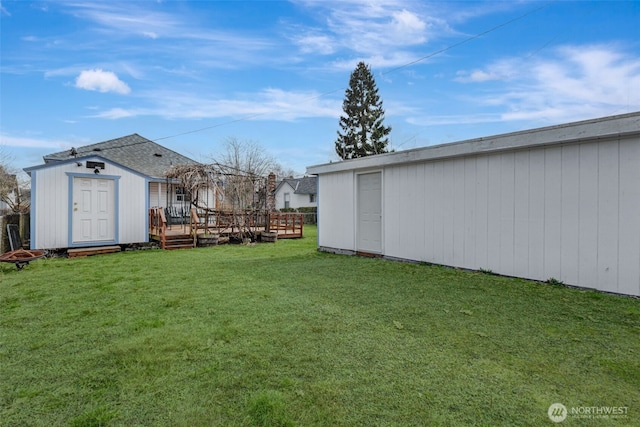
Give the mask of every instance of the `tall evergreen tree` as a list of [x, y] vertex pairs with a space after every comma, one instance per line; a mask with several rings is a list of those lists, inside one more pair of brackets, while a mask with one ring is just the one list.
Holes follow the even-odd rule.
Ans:
[[343, 105], [343, 110], [347, 116], [340, 116], [338, 137], [335, 143], [335, 150], [339, 157], [344, 160], [388, 152], [388, 136], [392, 128], [383, 125], [384, 113], [376, 84], [370, 69], [364, 62], [359, 62], [350, 77], [349, 86], [346, 90]]

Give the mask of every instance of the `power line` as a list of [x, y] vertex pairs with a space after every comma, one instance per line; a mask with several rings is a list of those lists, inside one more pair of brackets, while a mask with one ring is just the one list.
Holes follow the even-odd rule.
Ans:
[[410, 62], [387, 71], [380, 74], [386, 75], [433, 57], [474, 40], [524, 18], [543, 9], [558, 1], [556, 0], [547, 3], [537, 8], [527, 12], [524, 14], [502, 23], [482, 32], [469, 37], [457, 43], [451, 45]]
[[[485, 31], [478, 33], [459, 42], [451, 45], [410, 62], [394, 68], [380, 74], [386, 75], [415, 64], [438, 55], [465, 44], [508, 25], [520, 20], [545, 8], [552, 4], [558, 2], [555, 0], [546, 3], [521, 15], [499, 24]], [[249, 120], [261, 116], [271, 114], [267, 112], [257, 113], [240, 118], [226, 121], [209, 126], [159, 138], [153, 139], [154, 142], [200, 132], [211, 129], [224, 126], [231, 124]], [[340, 88], [325, 92], [313, 97], [308, 98], [305, 102], [315, 100], [344, 89]]]
[[[252, 119], [261, 116], [266, 115], [271, 113], [269, 112], [264, 112], [262, 113], [257, 113], [240, 118], [231, 120], [213, 125], [168, 136], [153, 139], [154, 142], [161, 140], [167, 139], [199, 132], [223, 126]], [[313, 97], [308, 98], [302, 102], [305, 103], [317, 99], [344, 89], [346, 88], [340, 88], [325, 92], [320, 94]]]

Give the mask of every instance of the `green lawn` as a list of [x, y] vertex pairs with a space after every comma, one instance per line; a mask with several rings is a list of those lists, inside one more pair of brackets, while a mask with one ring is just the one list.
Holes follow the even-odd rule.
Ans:
[[435, 426], [554, 425], [546, 414], [551, 403], [562, 403], [568, 408], [625, 407], [626, 417], [606, 420], [569, 417], [562, 425], [638, 425], [640, 411], [640, 300], [440, 267], [317, 253], [315, 228], [307, 226], [305, 239], [250, 246], [229, 245], [178, 251], [138, 251], [76, 259], [37, 260], [19, 272], [12, 264], [0, 264], [0, 426], [156, 426]]

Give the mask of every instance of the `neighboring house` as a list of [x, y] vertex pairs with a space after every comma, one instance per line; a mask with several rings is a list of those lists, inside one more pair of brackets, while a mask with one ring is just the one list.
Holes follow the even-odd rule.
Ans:
[[8, 204], [2, 200], [0, 200], [0, 216], [1, 216], [10, 212], [10, 208]]
[[0, 215], [11, 213], [12, 208], [15, 204], [19, 190], [16, 175], [7, 173], [0, 164]]
[[138, 135], [135, 134], [44, 156], [44, 164], [23, 169], [31, 176], [31, 249], [50, 249], [136, 243], [149, 241], [148, 211], [150, 207], [189, 206], [188, 198], [177, 183], [168, 181], [163, 175], [171, 166], [181, 164], [197, 164], [193, 160]]
[[316, 207], [317, 203], [316, 199], [317, 193], [317, 177], [306, 176], [301, 178], [287, 178], [282, 180], [277, 186], [275, 192], [275, 203], [276, 211], [285, 208]]
[[553, 278], [571, 285], [636, 296], [640, 294], [640, 112], [495, 136], [308, 167], [306, 173], [318, 175], [319, 246], [321, 250], [342, 253], [367, 253], [387, 258], [419, 261], [476, 270], [489, 270], [495, 273], [543, 281]]

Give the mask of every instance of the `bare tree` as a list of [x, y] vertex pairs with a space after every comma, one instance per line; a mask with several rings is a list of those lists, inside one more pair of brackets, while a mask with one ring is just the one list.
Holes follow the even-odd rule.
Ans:
[[229, 167], [237, 169], [239, 172], [261, 176], [266, 176], [276, 167], [277, 163], [265, 150], [260, 144], [254, 141], [241, 141], [234, 137], [230, 137], [225, 140], [224, 151], [218, 157], [213, 156], [215, 163], [223, 164]]
[[303, 174], [296, 171], [291, 168], [286, 168], [279, 164], [275, 165], [275, 166], [272, 171], [276, 176], [278, 181], [279, 181], [286, 178], [293, 177], [298, 177], [303, 175]]
[[253, 141], [241, 141], [231, 136], [225, 142], [225, 148], [223, 154], [213, 158], [214, 163], [226, 174], [224, 191], [225, 197], [225, 204], [233, 210], [243, 210], [260, 208], [266, 201], [266, 189], [264, 181], [269, 173], [276, 168], [277, 162], [257, 143]]
[[18, 174], [10, 164], [12, 158], [0, 145], [0, 201], [4, 203], [10, 212], [15, 213], [27, 212], [29, 210], [30, 202], [28, 195], [28, 183], [23, 180], [18, 178]]

